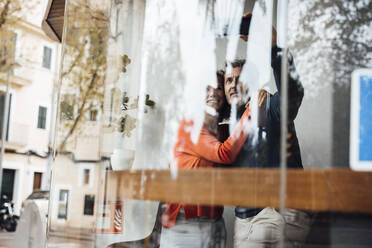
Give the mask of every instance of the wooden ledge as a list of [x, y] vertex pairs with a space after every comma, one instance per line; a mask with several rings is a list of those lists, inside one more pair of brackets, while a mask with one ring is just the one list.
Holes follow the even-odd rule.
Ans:
[[[267, 206], [278, 207], [279, 201], [280, 173], [278, 169], [226, 169], [215, 168], [211, 169], [179, 170], [177, 178], [173, 180], [169, 170], [143, 170], [131, 171], [127, 170], [117, 171], [109, 171], [107, 175], [106, 195], [108, 199], [135, 199], [166, 202], [179, 202], [193, 204], [224, 205], [256, 207], [263, 207]], [[287, 185], [286, 206], [290, 208], [318, 211], [332, 211], [372, 213], [372, 172], [356, 172], [345, 169], [315, 170], [296, 170], [288, 169], [287, 174]]]

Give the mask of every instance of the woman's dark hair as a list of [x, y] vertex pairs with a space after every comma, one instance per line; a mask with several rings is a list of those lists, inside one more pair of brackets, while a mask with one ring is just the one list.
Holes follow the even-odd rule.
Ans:
[[[231, 108], [227, 101], [225, 93], [225, 88], [224, 83], [225, 77], [225, 73], [222, 69], [217, 71], [217, 76], [218, 84], [221, 84], [222, 86], [223, 91], [224, 95], [224, 104], [218, 112], [219, 116], [218, 117], [218, 123], [222, 122], [225, 119], [229, 119]], [[229, 126], [228, 124], [224, 124], [222, 125], [217, 125], [217, 136], [216, 134], [217, 139], [221, 142], [225, 141], [228, 138], [229, 134]]]
[[222, 85], [222, 87], [224, 98], [224, 104], [218, 112], [219, 116], [219, 122], [223, 120], [224, 119], [229, 118], [230, 114], [230, 106], [227, 101], [225, 93], [225, 88], [224, 84], [225, 76], [225, 72], [222, 70], [218, 70], [217, 73], [217, 83]]

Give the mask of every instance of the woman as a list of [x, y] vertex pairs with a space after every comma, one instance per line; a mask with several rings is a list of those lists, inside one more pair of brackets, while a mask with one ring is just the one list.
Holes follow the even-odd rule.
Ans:
[[[211, 108], [213, 111], [207, 111], [204, 123], [198, 141], [195, 145], [191, 139], [189, 130], [193, 125], [192, 121], [182, 120], [178, 131], [178, 138], [174, 150], [174, 155], [177, 167], [182, 169], [205, 168], [213, 167], [213, 163], [221, 163], [228, 164], [232, 163], [239, 152], [246, 139], [248, 134], [244, 130], [244, 123], [246, 123], [249, 117], [249, 110], [247, 108], [232, 134], [225, 142], [220, 142], [217, 137], [218, 123], [223, 118], [225, 113], [229, 113], [224, 93], [224, 77], [223, 73], [217, 72], [218, 86], [216, 89], [210, 86], [207, 87], [206, 102], [207, 108]], [[163, 227], [160, 244], [162, 248], [170, 247], [174, 248], [181, 247], [225, 247], [226, 230], [222, 216], [223, 212], [223, 206], [207, 206], [180, 204], [168, 204], [162, 216], [162, 223]], [[208, 114], [216, 111], [218, 115]]]

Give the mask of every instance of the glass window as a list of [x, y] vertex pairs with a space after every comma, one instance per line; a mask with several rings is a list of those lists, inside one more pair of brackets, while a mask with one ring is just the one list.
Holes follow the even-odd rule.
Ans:
[[40, 190], [41, 188], [42, 177], [42, 173], [38, 172], [34, 172], [34, 179], [33, 186], [33, 190]]
[[85, 195], [84, 202], [84, 215], [93, 215], [94, 213], [94, 208], [95, 196], [93, 195]]
[[75, 95], [73, 94], [63, 94], [61, 98], [62, 98], [60, 105], [60, 111], [61, 119], [64, 120], [72, 120], [74, 119], [74, 115], [75, 109], [74, 110]]
[[[350, 76], [353, 70], [359, 67], [372, 68], [370, 49], [369, 1], [276, 1], [268, 0], [246, 1], [209, 0], [163, 1], [150, 0], [120, 1], [108, 0], [104, 8], [89, 8], [79, 0], [68, 2], [69, 18], [64, 25], [67, 31], [62, 64], [61, 92], [75, 92], [74, 100], [69, 101], [62, 95], [60, 105], [62, 112], [56, 143], [58, 150], [53, 169], [55, 185], [71, 183], [70, 198], [82, 201], [71, 201], [71, 219], [67, 226], [52, 220], [50, 229], [77, 228], [88, 233], [94, 229], [96, 247], [104, 247], [117, 243], [133, 242], [139, 247], [158, 246], [162, 239], [170, 247], [176, 246], [170, 242], [184, 239], [191, 229], [182, 226], [188, 216], [195, 217], [195, 237], [200, 237], [200, 224], [215, 223], [212, 229], [221, 242], [226, 236], [226, 247], [234, 247], [234, 237], [240, 236], [244, 246], [255, 246], [254, 239], [275, 238], [267, 242], [292, 242], [281, 247], [320, 245], [326, 247], [356, 240], [342, 235], [358, 225], [356, 232], [371, 228], [370, 175], [349, 171]], [[358, 233], [358, 246], [372, 243], [371, 236]], [[371, 157], [365, 139], [361, 139], [362, 152]], [[360, 104], [369, 99], [369, 90], [362, 90]], [[204, 240], [191, 240], [189, 247], [199, 247]], [[368, 116], [369, 107], [360, 110], [361, 115]], [[359, 128], [362, 135], [370, 134], [369, 129]], [[93, 109], [99, 109], [99, 122], [89, 122], [98, 118]], [[92, 163], [95, 167], [77, 166], [83, 163]], [[69, 136], [68, 147], [63, 143]], [[360, 118], [367, 125], [371, 121]], [[245, 228], [257, 224], [258, 228]], [[282, 24], [288, 21], [288, 29]]]
[[84, 184], [87, 185], [90, 183], [90, 178], [91, 170], [89, 169], [84, 169], [83, 174], [83, 176]]
[[52, 49], [48, 47], [44, 46], [43, 54], [43, 58], [42, 63], [43, 67], [49, 69], [51, 68], [51, 61]]
[[40, 106], [39, 105], [38, 118], [37, 128], [44, 129], [46, 128], [47, 109], [46, 107]]
[[69, 191], [67, 190], [61, 190], [59, 191], [58, 210], [58, 219], [67, 219], [68, 211], [68, 205]]
[[89, 120], [92, 121], [97, 121], [98, 110], [94, 109], [92, 110], [91, 110], [89, 114], [91, 114], [89, 116]]
[[[5, 116], [5, 107], [6, 93], [1, 91], [0, 92], [0, 138], [2, 137], [3, 127], [3, 123]], [[6, 140], [8, 140], [9, 136], [10, 118], [11, 112], [12, 94], [10, 93], [9, 101], [8, 116], [7, 125]]]

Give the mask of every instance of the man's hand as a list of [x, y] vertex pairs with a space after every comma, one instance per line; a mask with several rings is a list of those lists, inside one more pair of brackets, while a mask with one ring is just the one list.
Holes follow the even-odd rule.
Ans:
[[260, 108], [266, 98], [268, 93], [268, 92], [262, 89], [260, 91], [259, 89], [258, 100], [258, 105]]
[[292, 146], [291, 139], [292, 138], [292, 134], [288, 133], [290, 134], [287, 134], [287, 142], [286, 149], [287, 147], [286, 157], [288, 158], [292, 156], [292, 153], [288, 152], [288, 149]]
[[246, 43], [248, 40], [248, 36], [246, 35], [240, 35], [240, 38], [244, 40]]

